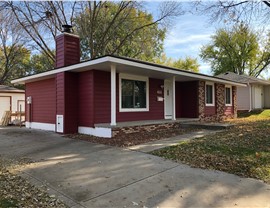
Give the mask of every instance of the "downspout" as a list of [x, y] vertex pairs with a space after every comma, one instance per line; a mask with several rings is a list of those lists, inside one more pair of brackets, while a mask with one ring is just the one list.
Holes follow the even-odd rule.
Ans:
[[247, 112], [251, 112], [252, 110], [252, 91], [250, 83], [248, 83], [249, 89], [249, 93], [250, 97], [249, 102], [250, 100], [249, 105], [249, 111]]

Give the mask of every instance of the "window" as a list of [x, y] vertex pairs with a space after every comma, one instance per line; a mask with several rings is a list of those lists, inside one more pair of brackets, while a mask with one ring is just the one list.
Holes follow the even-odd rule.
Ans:
[[122, 112], [135, 111], [147, 111], [148, 109], [148, 79], [146, 78], [132, 76], [126, 75], [121, 75], [120, 78], [120, 111]]
[[206, 83], [206, 85], [205, 89], [206, 93], [205, 92], [206, 96], [206, 106], [214, 106], [214, 84]]
[[232, 104], [232, 88], [231, 87], [227, 87], [226, 85], [225, 90], [225, 105], [227, 106], [231, 106]]

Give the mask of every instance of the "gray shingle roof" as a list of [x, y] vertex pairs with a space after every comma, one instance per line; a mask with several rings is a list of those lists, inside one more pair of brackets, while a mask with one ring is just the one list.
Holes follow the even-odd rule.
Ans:
[[225, 79], [232, 81], [234, 81], [246, 84], [250, 83], [257, 84], [270, 85], [270, 81], [265, 80], [254, 77], [249, 76], [245, 75], [239, 75], [232, 72], [228, 72], [221, 74], [217, 75], [217, 77]]
[[11, 92], [19, 92], [23, 93], [26, 91], [18, 89], [13, 87], [11, 87], [4, 85], [0, 85], [0, 92], [8, 92], [6, 93]]

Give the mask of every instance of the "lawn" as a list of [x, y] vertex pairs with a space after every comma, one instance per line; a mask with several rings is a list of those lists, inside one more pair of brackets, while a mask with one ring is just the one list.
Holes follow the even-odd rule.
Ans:
[[236, 126], [223, 132], [217, 133], [206, 137], [183, 142], [179, 143], [179, 145], [162, 149], [157, 151], [152, 152], [152, 154], [176, 161], [187, 164], [194, 167], [209, 169], [219, 170], [245, 177], [250, 177], [262, 180], [270, 184], [270, 110], [265, 110], [263, 111], [258, 111], [251, 113], [241, 114], [239, 119], [228, 121], [231, 122], [236, 123]]

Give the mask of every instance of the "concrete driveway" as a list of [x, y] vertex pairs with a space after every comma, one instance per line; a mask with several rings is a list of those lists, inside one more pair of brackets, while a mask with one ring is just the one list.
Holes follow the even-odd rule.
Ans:
[[15, 128], [0, 128], [0, 154], [6, 157], [20, 157], [29, 158], [37, 162], [24, 167], [22, 175], [37, 185], [46, 183], [50, 188], [50, 192], [55, 194], [62, 199], [71, 207], [218, 207], [270, 207], [270, 186], [258, 180], [243, 178], [234, 175], [216, 171], [211, 171], [188, 167], [188, 166], [176, 163], [154, 156], [134, 151], [81, 141], [73, 140], [54, 133], [41, 131]]

